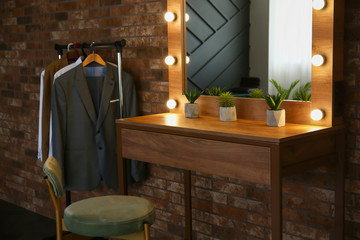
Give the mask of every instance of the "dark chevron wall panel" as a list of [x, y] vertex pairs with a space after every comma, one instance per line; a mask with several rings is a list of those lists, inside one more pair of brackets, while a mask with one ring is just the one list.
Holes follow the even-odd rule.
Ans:
[[186, 11], [190, 16], [190, 20], [187, 24], [187, 53], [192, 61], [187, 65], [188, 81], [188, 89], [193, 89], [204, 90], [212, 86], [223, 87], [230, 89], [239, 86], [241, 78], [249, 76], [249, 30], [250, 26], [249, 21], [249, 0], [187, 0], [186, 5]]

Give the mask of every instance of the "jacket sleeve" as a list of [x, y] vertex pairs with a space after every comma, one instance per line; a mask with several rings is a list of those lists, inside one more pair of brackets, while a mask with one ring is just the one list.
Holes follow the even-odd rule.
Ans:
[[52, 91], [51, 103], [52, 133], [51, 139], [52, 143], [52, 148], [53, 156], [57, 159], [62, 169], [63, 174], [64, 172], [64, 160], [65, 142], [66, 130], [67, 108], [65, 92], [61, 85], [58, 79], [54, 84]]
[[[127, 72], [123, 72], [123, 85], [124, 107], [124, 117], [134, 117], [138, 116], [137, 98], [135, 84], [131, 75]], [[139, 182], [147, 178], [147, 164], [144, 162], [133, 160], [127, 159], [128, 172], [127, 176], [127, 180], [130, 185], [135, 182]]]
[[124, 106], [123, 113], [125, 118], [138, 116], [137, 98], [135, 84], [132, 77], [129, 73], [125, 72], [123, 72], [123, 86]]

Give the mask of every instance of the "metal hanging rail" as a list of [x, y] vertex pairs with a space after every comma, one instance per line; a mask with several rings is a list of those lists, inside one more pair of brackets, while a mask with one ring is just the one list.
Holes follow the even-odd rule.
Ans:
[[[125, 47], [126, 43], [126, 41], [127, 40], [123, 39], [122, 40], [109, 43], [89, 43], [83, 42], [85, 43], [81, 43], [77, 46], [80, 48], [105, 47], [115, 47], [117, 52], [121, 52], [122, 48]], [[59, 53], [57, 54], [63, 56], [63, 50], [74, 49], [74, 45], [67, 45], [55, 44], [55, 50]]]

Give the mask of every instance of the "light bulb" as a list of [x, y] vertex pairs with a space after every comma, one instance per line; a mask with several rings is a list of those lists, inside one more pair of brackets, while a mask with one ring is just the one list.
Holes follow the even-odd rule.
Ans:
[[176, 61], [176, 58], [172, 56], [167, 56], [165, 59], [165, 63], [168, 65], [174, 65]]
[[315, 66], [320, 66], [324, 64], [325, 60], [324, 56], [317, 54], [318, 55], [314, 55], [312, 58], [312, 64]]
[[190, 18], [189, 14], [187, 13], [185, 13], [185, 22], [188, 22]]
[[186, 64], [189, 64], [190, 62], [190, 57], [188, 56], [186, 56]]
[[177, 102], [173, 99], [169, 99], [166, 104], [169, 109], [173, 109], [177, 106]]
[[326, 4], [325, 0], [313, 0], [312, 5], [314, 9], [319, 10], [323, 9], [324, 8]]
[[316, 109], [312, 111], [311, 114], [311, 119], [315, 120], [313, 121], [318, 121], [324, 118], [325, 114], [324, 111], [323, 111], [319, 109]]
[[166, 12], [164, 16], [164, 18], [167, 22], [171, 22], [175, 20], [176, 18], [176, 17], [175, 13], [171, 12]]

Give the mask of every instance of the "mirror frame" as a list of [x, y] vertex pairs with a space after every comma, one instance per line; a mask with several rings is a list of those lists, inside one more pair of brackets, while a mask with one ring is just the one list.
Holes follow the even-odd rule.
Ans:
[[[287, 100], [282, 103], [282, 108], [286, 109], [286, 122], [291, 123], [317, 125], [330, 127], [342, 122], [341, 116], [335, 116], [333, 109], [334, 107], [334, 83], [343, 80], [343, 55], [344, 33], [344, 0], [326, 0], [326, 5], [324, 9], [320, 10], [313, 10], [312, 51], [312, 55], [319, 54], [323, 55], [326, 59], [325, 64], [319, 67], [312, 66], [312, 98], [311, 102], [307, 102]], [[168, 55], [174, 56], [177, 60], [176, 64], [169, 66], [169, 99], [173, 99], [177, 101], [177, 107], [169, 111], [176, 113], [184, 113], [184, 105], [187, 101], [182, 92], [186, 87], [186, 81], [187, 77], [185, 60], [186, 52], [186, 27], [184, 18], [186, 7], [186, 0], [167, 0], [167, 11], [175, 13], [177, 17], [174, 22], [168, 22]], [[266, 121], [266, 110], [268, 107], [264, 99], [250, 98], [236, 98], [236, 106], [238, 118], [251, 120]], [[217, 97], [202, 95], [197, 101], [200, 105], [200, 115], [219, 117], [219, 110]], [[325, 117], [319, 121], [313, 121], [310, 117], [310, 112], [315, 109], [322, 109], [325, 113]]]

